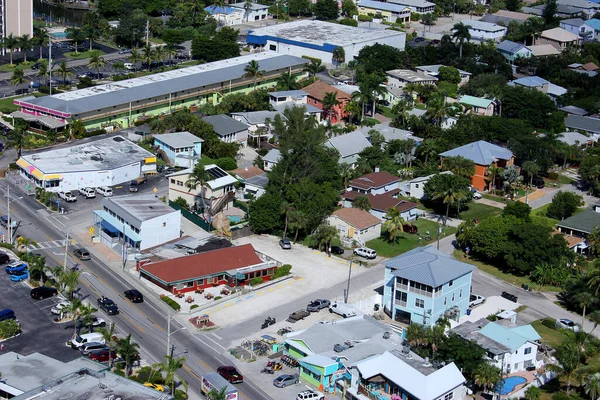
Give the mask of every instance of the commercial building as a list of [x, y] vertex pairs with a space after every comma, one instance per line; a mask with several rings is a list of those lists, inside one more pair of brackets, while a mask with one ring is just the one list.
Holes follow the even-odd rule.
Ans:
[[156, 172], [156, 156], [121, 136], [113, 136], [77, 145], [55, 149], [43, 152], [24, 155], [18, 159], [16, 163], [22, 176], [30, 180], [36, 186], [52, 192], [66, 191], [89, 187], [111, 186], [130, 181], [146, 174]]
[[246, 76], [244, 69], [250, 61], [255, 60], [263, 72], [263, 77], [257, 85], [258, 88], [274, 86], [277, 78], [283, 74], [291, 73], [295, 77], [304, 76], [303, 67], [309, 60], [287, 55], [263, 52], [160, 73], [111, 83], [54, 95], [36, 98], [32, 96], [17, 99], [13, 102], [24, 112], [32, 116], [47, 116], [66, 125], [74, 120], [81, 120], [89, 130], [104, 127], [128, 127], [138, 120], [167, 113], [180, 108], [196, 106], [207, 103], [217, 104], [228, 93], [247, 93], [254, 89], [253, 79]]
[[398, 22], [403, 23], [410, 22], [411, 8], [403, 5], [373, 0], [360, 0], [357, 5], [358, 14], [361, 15], [380, 17], [383, 21], [394, 23]]
[[153, 263], [144, 264], [140, 265], [140, 275], [173, 294], [183, 293], [220, 285], [226, 285], [231, 287], [246, 286], [252, 279], [260, 278], [264, 281], [270, 280], [278, 266], [277, 262], [271, 260], [263, 261], [255, 251], [251, 244], [224, 248]]
[[[3, 39], [12, 34], [12, 35], [20, 37], [26, 34], [31, 38], [33, 35], [33, 0], [0, 0], [0, 39]], [[6, 50], [3, 46], [0, 50], [5, 55]]]
[[201, 119], [210, 124], [213, 128], [213, 130], [220, 140], [226, 143], [237, 143], [245, 146], [248, 138], [248, 125], [224, 114], [220, 114], [218, 115], [206, 116]]
[[208, 6], [203, 9], [209, 14], [217, 21], [222, 25], [226, 26], [230, 26], [242, 24], [244, 21], [244, 11], [240, 9], [229, 6]]
[[416, 13], [423, 14], [430, 13], [435, 11], [435, 3], [430, 2], [425, 0], [389, 0], [388, 3], [396, 4], [400, 5], [404, 7], [408, 7], [411, 11]]
[[376, 43], [389, 45], [404, 51], [406, 39], [406, 33], [389, 30], [374, 30], [314, 20], [301, 20], [297, 21], [264, 27], [249, 31], [246, 41], [250, 46], [261, 48], [280, 54], [286, 54], [298, 57], [306, 56], [319, 59], [326, 65], [333, 65], [333, 52], [338, 47], [344, 48], [345, 62], [355, 59], [362, 48]]
[[158, 148], [158, 154], [162, 157], [164, 161], [175, 166], [182, 167], [193, 167], [201, 156], [202, 144], [203, 140], [187, 131], [153, 135], [154, 143]]
[[125, 248], [131, 247], [137, 250], [144, 250], [181, 237], [181, 211], [173, 209], [157, 199], [152, 195], [125, 195], [127, 196], [106, 197], [102, 199], [102, 210], [94, 210], [94, 218], [95, 234], [99, 237], [101, 242], [122, 255]]
[[385, 262], [385, 270], [383, 304], [394, 320], [407, 324], [416, 323], [429, 327], [433, 325], [443, 316], [456, 320], [465, 315], [469, 304], [473, 266], [456, 260], [431, 246], [426, 247], [419, 247]]

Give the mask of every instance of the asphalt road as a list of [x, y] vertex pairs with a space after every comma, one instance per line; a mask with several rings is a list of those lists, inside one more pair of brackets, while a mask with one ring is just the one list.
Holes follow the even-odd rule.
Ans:
[[[132, 304], [124, 298], [123, 292], [134, 286], [120, 275], [120, 271], [116, 271], [99, 260], [81, 262], [83, 272], [80, 280], [82, 284], [82, 293], [94, 305], [97, 298], [103, 295], [112, 299], [117, 303], [121, 311], [119, 315], [109, 317], [98, 312], [106, 321], [114, 321], [121, 335], [131, 334], [133, 340], [142, 347], [142, 359], [150, 365], [162, 360], [167, 351], [167, 322], [169, 311], [167, 306], [154, 297], [146, 295], [144, 304]], [[217, 366], [229, 363], [223, 355], [225, 349], [220, 346], [210, 346], [191, 334], [181, 325], [172, 318], [171, 329], [171, 341], [174, 356], [183, 356], [187, 359], [184, 368], [179, 371], [179, 376], [187, 382], [194, 398], [200, 393], [201, 377], [203, 373], [216, 370]], [[11, 190], [11, 216], [22, 223], [16, 235], [22, 235], [39, 242], [64, 239], [69, 221], [47, 213], [33, 198]], [[271, 398], [247, 379], [243, 384], [237, 386], [243, 399], [261, 400]], [[63, 263], [64, 249], [58, 248], [44, 249], [48, 265], [59, 265]], [[0, 182], [1, 191], [5, 197], [7, 181]], [[6, 213], [6, 204], [2, 201], [0, 212]], [[36, 346], [31, 346], [31, 351], [36, 351]], [[71, 265], [74, 261], [70, 260], [67, 265]], [[138, 289], [143, 291], [143, 287], [139, 285]], [[35, 344], [33, 336], [30, 341]], [[22, 335], [24, 341], [27, 335]]]

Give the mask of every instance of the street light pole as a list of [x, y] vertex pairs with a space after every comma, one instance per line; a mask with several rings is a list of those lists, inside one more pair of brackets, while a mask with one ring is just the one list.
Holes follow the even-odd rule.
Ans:
[[64, 269], [66, 272], [67, 266], [68, 246], [69, 242], [69, 229], [67, 229], [66, 234], [65, 248], [64, 259]]
[[7, 220], [8, 228], [8, 243], [12, 245], [12, 223], [10, 215], [10, 184], [7, 180], [7, 214], [8, 222]]
[[348, 301], [349, 295], [349, 290], [351, 275], [351, 270], [354, 259], [354, 256], [352, 256], [349, 261], [350, 261], [349, 266], [349, 271], [348, 275], [347, 288], [345, 292], [345, 301], [344, 301], [347, 305]]

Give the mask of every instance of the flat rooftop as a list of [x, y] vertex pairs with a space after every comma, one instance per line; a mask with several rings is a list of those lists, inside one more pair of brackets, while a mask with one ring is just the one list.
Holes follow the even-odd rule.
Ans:
[[438, 81], [438, 78], [423, 72], [418, 71], [414, 71], [406, 69], [393, 69], [385, 72], [390, 76], [410, 82], [416, 82], [414, 83], [423, 82], [433, 82]]
[[143, 196], [135, 195], [126, 195], [124, 196], [107, 197], [102, 199], [102, 204], [116, 213], [121, 216], [125, 214], [140, 222], [148, 220], [175, 212], [177, 211], [157, 199], [152, 195]]
[[258, 61], [260, 69], [267, 72], [308, 63], [308, 60], [297, 57], [269, 52], [262, 52], [174, 70], [77, 90], [44, 97], [14, 100], [16, 105], [32, 105], [60, 112], [64, 118], [68, 118], [72, 115], [84, 113], [137, 101], [216, 84], [218, 83], [242, 78], [245, 74], [244, 68], [252, 60]]
[[155, 157], [155, 155], [142, 148], [129, 140], [121, 136], [110, 137], [68, 147], [60, 148], [38, 153], [23, 155], [17, 163], [26, 170], [29, 164], [44, 173], [68, 173], [101, 170], [109, 170]]
[[299, 44], [308, 44], [322, 46], [327, 44], [335, 46], [344, 46], [390, 37], [405, 35], [404, 33], [390, 30], [372, 30], [316, 20], [301, 20], [297, 21], [260, 28], [249, 31], [247, 41], [253, 44], [252, 37], [269, 37], [297, 42]]

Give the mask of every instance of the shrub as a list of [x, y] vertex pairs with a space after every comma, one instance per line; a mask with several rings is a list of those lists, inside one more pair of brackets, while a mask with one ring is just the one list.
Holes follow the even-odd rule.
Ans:
[[553, 172], [549, 172], [548, 175], [548, 179], [553, 180], [557, 180], [559, 175], [557, 174], [559, 173]]
[[225, 158], [220, 158], [215, 161], [215, 164], [221, 168], [226, 171], [230, 171], [236, 169], [237, 165], [236, 161], [232, 158], [224, 157]]
[[105, 129], [97, 129], [99, 130], [88, 131], [85, 133], [85, 137], [92, 137], [105, 134], [107, 133]]
[[358, 21], [363, 22], [371, 22], [373, 21], [373, 17], [368, 15], [358, 15]]
[[222, 296], [217, 296], [213, 299], [216, 301], [222, 299]]
[[12, 249], [10, 250], [14, 249], [14, 245], [9, 243], [0, 243], [0, 247], [3, 248]]
[[181, 306], [174, 300], [166, 296], [162, 296], [161, 299], [172, 308], [177, 311], [180, 311]]
[[263, 282], [262, 278], [258, 277], [254, 277], [256, 278], [251, 279], [249, 283], [251, 287], [252, 286], [257, 286], [263, 283]]
[[9, 165], [9, 169], [13, 170], [17, 170], [19, 168], [17, 164], [15, 163], [10, 163]]
[[15, 336], [20, 332], [20, 328], [17, 322], [16, 321], [11, 319], [12, 320], [7, 320], [0, 322], [0, 338], [5, 339], [10, 338]]
[[192, 310], [199, 307], [199, 305], [197, 304], [195, 304], [191, 306], [190, 309], [191, 310]]
[[277, 268], [273, 276], [273, 279], [281, 278], [281, 277], [289, 275], [292, 267], [290, 264], [285, 264]]
[[554, 329], [556, 328], [555, 324], [556, 320], [552, 318], [546, 318], [541, 321], [542, 325], [549, 328]]
[[491, 314], [487, 316], [486, 319], [493, 322], [497, 320], [498, 318], [497, 314]]
[[184, 400], [188, 399], [188, 397], [184, 391], [179, 389], [178, 388], [175, 392], [174, 397], [175, 400]]
[[312, 57], [304, 55], [301, 56], [301, 57], [310, 61], [314, 61], [321, 62], [323, 61], [319, 58]]
[[173, 204], [175, 204], [186, 210], [189, 210], [189, 205], [185, 199], [183, 197], [179, 196], [173, 202]]

